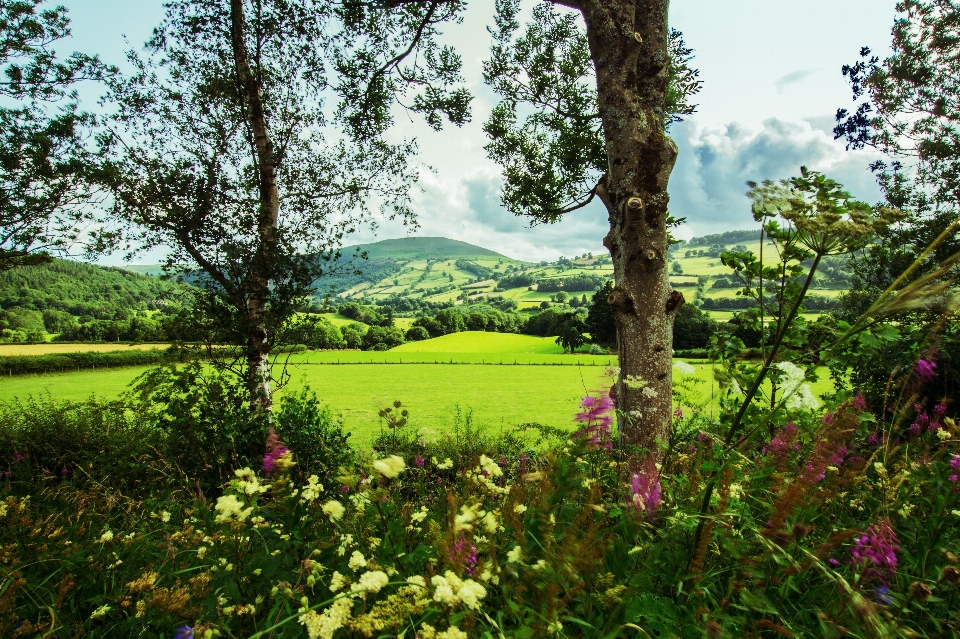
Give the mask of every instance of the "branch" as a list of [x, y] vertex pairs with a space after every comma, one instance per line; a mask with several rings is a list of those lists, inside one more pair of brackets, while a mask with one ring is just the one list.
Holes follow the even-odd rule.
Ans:
[[554, 215], [561, 215], [583, 208], [591, 202], [597, 194], [599, 183], [591, 189], [587, 198], [580, 202], [563, 209], [545, 209], [545, 212]]

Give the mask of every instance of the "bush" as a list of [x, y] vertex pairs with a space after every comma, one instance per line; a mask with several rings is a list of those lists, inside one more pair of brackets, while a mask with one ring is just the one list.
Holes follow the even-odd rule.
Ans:
[[21, 356], [0, 356], [0, 372], [13, 375], [36, 374], [96, 368], [130, 366], [147, 366], [188, 360], [192, 355], [179, 349], [153, 349], [147, 350], [129, 349], [121, 351], [95, 352], [89, 351], [85, 352]]
[[405, 339], [408, 341], [421, 341], [431, 338], [429, 333], [423, 326], [412, 326], [405, 334]]

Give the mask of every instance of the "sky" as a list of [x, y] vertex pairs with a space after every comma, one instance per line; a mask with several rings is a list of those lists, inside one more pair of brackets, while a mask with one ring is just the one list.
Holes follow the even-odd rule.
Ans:
[[[833, 140], [834, 114], [838, 108], [851, 108], [853, 99], [840, 67], [855, 62], [863, 45], [882, 56], [888, 52], [896, 0], [672, 0], [670, 10], [671, 26], [682, 31], [687, 45], [695, 50], [693, 65], [699, 69], [704, 89], [696, 96], [697, 112], [669, 130], [680, 151], [669, 185], [671, 213], [688, 221], [675, 233], [684, 238], [756, 226], [749, 211], [745, 182], [796, 176], [803, 164], [843, 183], [858, 199], [874, 203], [881, 195], [867, 166], [876, 156], [868, 151], [846, 151], [842, 142]], [[442, 236], [468, 242], [520, 259], [535, 261], [604, 251], [602, 240], [608, 229], [607, 214], [599, 203], [565, 216], [558, 224], [531, 227], [526, 219], [509, 214], [500, 204], [500, 171], [483, 150], [486, 140], [481, 127], [498, 99], [482, 82], [481, 67], [491, 43], [485, 26], [492, 22], [493, 0], [472, 0], [461, 25], [450, 25], [443, 37], [462, 54], [467, 85], [473, 94], [473, 121], [462, 128], [448, 126], [439, 133], [401, 114], [392, 136], [418, 139], [421, 179], [413, 203], [420, 225], [417, 236]], [[73, 36], [61, 49], [98, 53], [105, 61], [123, 66], [124, 50], [140, 47], [163, 16], [162, 0], [61, 0], [71, 12]], [[402, 226], [384, 221], [375, 234], [363, 228], [346, 243], [351, 244], [405, 236]], [[95, 91], [88, 87], [81, 94], [86, 108], [95, 108]], [[158, 253], [139, 255], [137, 263], [158, 262]], [[104, 263], [119, 263], [119, 257], [108, 257]]]

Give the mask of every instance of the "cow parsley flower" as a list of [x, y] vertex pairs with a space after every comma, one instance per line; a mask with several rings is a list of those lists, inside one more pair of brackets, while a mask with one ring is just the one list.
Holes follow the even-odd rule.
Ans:
[[234, 520], [241, 522], [245, 520], [253, 511], [252, 507], [244, 508], [244, 503], [239, 500], [236, 495], [230, 494], [219, 497], [215, 505], [215, 510], [219, 513], [215, 519], [217, 522], [222, 523]]
[[806, 373], [802, 368], [790, 362], [779, 362], [774, 366], [781, 371], [780, 384], [784, 394], [787, 398], [786, 405], [788, 409], [797, 410], [813, 410], [819, 407], [819, 401], [813, 396], [810, 385], [804, 382]]
[[348, 565], [352, 570], [356, 571], [363, 567], [367, 566], [367, 561], [362, 554], [358, 551], [354, 551], [351, 556]]

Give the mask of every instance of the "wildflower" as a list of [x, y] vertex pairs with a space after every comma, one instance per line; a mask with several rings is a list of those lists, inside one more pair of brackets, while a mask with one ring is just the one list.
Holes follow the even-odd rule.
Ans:
[[420, 511], [411, 514], [411, 521], [416, 523], [420, 523], [424, 521], [427, 516], [429, 512], [426, 506], [421, 506]]
[[244, 521], [253, 511], [253, 507], [244, 508], [244, 503], [239, 500], [235, 495], [224, 495], [218, 498], [214, 508], [220, 513], [216, 516], [215, 520], [220, 523], [227, 522], [234, 519], [239, 522]]
[[351, 556], [348, 565], [352, 570], [357, 571], [358, 569], [367, 565], [367, 562], [363, 555], [358, 551], [354, 551]]
[[112, 541], [114, 537], [114, 533], [110, 530], [106, 530], [101, 536], [99, 540], [102, 543], [106, 543]]
[[474, 521], [483, 516], [486, 513], [480, 509], [479, 504], [475, 504], [470, 506], [465, 505], [461, 506], [460, 512], [455, 516], [455, 527], [457, 531], [468, 530], [472, 530]]
[[307, 485], [303, 487], [301, 494], [301, 501], [307, 503], [314, 501], [323, 491], [324, 487], [319, 482], [317, 475], [311, 475], [308, 479]]
[[803, 369], [790, 362], [780, 362], [775, 365], [781, 372], [781, 379], [780, 383], [784, 393], [788, 398], [786, 402], [787, 409], [800, 410], [808, 409], [812, 410], [819, 407], [819, 402], [812, 394], [810, 385], [803, 382], [806, 374]]
[[348, 582], [348, 579], [343, 575], [336, 570], [331, 577], [331, 581], [329, 587], [332, 592], [337, 592], [343, 589]]
[[400, 456], [392, 455], [386, 458], [374, 461], [372, 465], [374, 469], [386, 478], [396, 478], [405, 468], [405, 462]]
[[695, 373], [695, 367], [684, 361], [679, 360], [674, 363], [673, 368], [679, 372], [684, 375], [689, 375]]
[[105, 604], [97, 608], [90, 616], [90, 620], [93, 620], [103, 618], [110, 610], [112, 606]]
[[431, 578], [431, 582], [435, 589], [433, 599], [438, 602], [449, 605], [455, 605], [462, 602], [466, 608], [479, 610], [479, 600], [484, 598], [487, 590], [480, 584], [470, 579], [462, 580], [449, 570], [443, 576], [437, 575]]
[[914, 369], [914, 376], [922, 383], [927, 383], [933, 380], [936, 374], [936, 362], [933, 358], [933, 354], [931, 353], [926, 355], [917, 362]]
[[776, 435], [773, 439], [772, 439], [762, 448], [761, 452], [765, 454], [771, 451], [774, 455], [779, 456], [787, 452], [790, 448], [799, 449], [799, 445], [792, 445], [793, 440], [796, 435], [797, 430], [792, 422], [788, 422]]
[[909, 591], [912, 596], [919, 601], [926, 601], [932, 594], [931, 588], [923, 582], [915, 581], [910, 584]]
[[182, 626], [176, 629], [176, 634], [173, 639], [194, 639], [194, 630], [189, 626]]
[[249, 468], [234, 470], [237, 479], [232, 482], [237, 491], [243, 494], [251, 496], [266, 492], [270, 486], [261, 485], [259, 477]]
[[683, 412], [682, 407], [678, 406], [674, 411], [674, 417], [679, 420], [683, 420]]
[[549, 623], [547, 628], [547, 632], [551, 634], [560, 634], [563, 629], [562, 623], [558, 621], [553, 622]]
[[159, 517], [161, 522], [165, 523], [169, 522], [171, 515], [168, 511], [161, 511], [160, 515]]
[[526, 505], [522, 504], [516, 504], [514, 507], [514, 512], [519, 514], [523, 514], [528, 508]]
[[425, 464], [425, 459], [423, 456], [417, 455], [414, 459], [414, 463], [417, 468], [423, 468]]
[[438, 463], [435, 457], [431, 460], [438, 469], [442, 470], [451, 468], [453, 465], [453, 461], [448, 457], [442, 462]]
[[610, 427], [612, 420], [611, 412], [614, 407], [614, 402], [609, 396], [597, 397], [588, 395], [583, 397], [581, 401], [582, 410], [575, 415], [574, 420], [583, 424], [583, 428], [573, 434], [574, 438], [586, 438], [588, 448], [598, 448], [602, 447], [608, 450], [612, 450], [612, 442], [610, 436]]
[[266, 451], [263, 461], [263, 467], [264, 471], [268, 476], [272, 475], [278, 460], [289, 452], [289, 450], [278, 437], [272, 427], [269, 429], [266, 445]]
[[353, 591], [360, 591], [376, 593], [389, 583], [389, 577], [384, 571], [368, 571], [363, 574], [352, 588]]
[[899, 548], [897, 537], [891, 527], [889, 519], [885, 518], [878, 523], [869, 527], [866, 533], [858, 538], [851, 549], [852, 561], [854, 565], [864, 569], [865, 576], [872, 577], [885, 584], [887, 576], [893, 574], [897, 566], [897, 559], [896, 552]]
[[345, 508], [339, 501], [333, 500], [328, 500], [321, 508], [322, 512], [329, 517], [330, 521], [333, 522], [341, 519], [345, 512]]
[[651, 454], [646, 460], [645, 468], [640, 472], [634, 474], [631, 481], [630, 487], [632, 494], [632, 502], [639, 515], [652, 516], [661, 503], [661, 488], [658, 471], [654, 459]]
[[299, 618], [300, 623], [305, 626], [310, 639], [331, 639], [336, 631], [341, 628], [351, 616], [352, 600], [346, 597], [334, 600], [332, 605], [321, 614], [314, 611], [304, 611]]
[[512, 563], [514, 564], [522, 562], [523, 550], [522, 546], [518, 545], [507, 552], [506, 558], [508, 563]]

